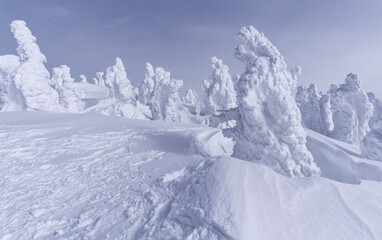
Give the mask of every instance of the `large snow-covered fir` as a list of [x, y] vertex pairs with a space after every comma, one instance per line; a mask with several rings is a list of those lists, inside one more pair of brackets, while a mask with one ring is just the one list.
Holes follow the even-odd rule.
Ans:
[[[346, 74], [344, 83], [328, 85], [326, 91], [313, 83], [307, 86], [299, 81], [304, 70], [301, 66], [289, 66], [281, 51], [260, 31], [252, 26], [242, 27], [236, 34], [236, 46], [227, 46], [226, 50], [235, 57], [242, 72], [231, 69], [228, 61], [213, 57], [206, 60], [209, 75], [195, 81], [194, 88], [164, 61], [159, 67], [157, 57], [153, 63], [141, 62], [141, 76], [137, 80], [129, 73], [136, 71], [134, 59], [127, 61], [122, 54], [91, 75], [85, 72], [75, 76], [69, 62], [50, 67], [37, 38], [31, 30], [34, 26], [22, 20], [15, 20], [10, 23], [10, 33], [14, 36], [17, 55], [1, 52], [0, 65], [0, 239], [275, 239], [382, 239], [382, 103], [377, 94], [363, 90], [363, 82], [368, 81], [353, 73]], [[188, 66], [193, 71], [199, 71], [195, 66]]]

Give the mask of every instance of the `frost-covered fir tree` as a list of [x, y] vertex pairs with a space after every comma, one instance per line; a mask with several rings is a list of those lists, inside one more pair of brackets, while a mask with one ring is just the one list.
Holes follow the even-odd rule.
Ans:
[[105, 87], [106, 85], [105, 81], [104, 72], [96, 72], [96, 78], [94, 78], [95, 82], [97, 82], [96, 86], [97, 85]]
[[147, 105], [145, 104], [149, 104], [150, 97], [153, 91], [155, 83], [153, 79], [155, 74], [154, 71], [153, 67], [150, 63], [146, 63], [145, 68], [145, 77], [143, 81], [139, 84], [136, 91], [137, 91], [137, 100], [141, 103]]
[[165, 71], [162, 67], [158, 67], [155, 69], [154, 82], [154, 86], [149, 102], [149, 106], [154, 120], [161, 119], [161, 120], [177, 122], [181, 121], [181, 116], [180, 112], [181, 104], [181, 99], [179, 95], [179, 90], [183, 85], [183, 81], [179, 80], [171, 79], [170, 72]]
[[372, 116], [369, 121], [370, 130], [364, 138], [363, 138], [361, 146], [362, 153], [368, 158], [380, 161], [382, 161], [382, 102], [372, 93], [367, 93], [369, 101], [373, 105], [374, 111]]
[[187, 107], [192, 109], [192, 113], [198, 115], [200, 115], [200, 105], [198, 96], [196, 92], [197, 91], [191, 90], [193, 89], [188, 89], [185, 96], [183, 98], [183, 102]]
[[329, 92], [330, 98], [331, 109], [333, 113], [333, 119], [334, 127], [330, 134], [331, 137], [348, 143], [359, 144], [366, 135], [370, 129], [369, 126], [369, 121], [373, 114], [373, 106], [370, 102], [366, 93], [361, 88], [361, 81], [357, 75], [349, 73], [345, 79], [345, 83], [340, 85], [339, 87], [332, 85]]
[[113, 115], [120, 116], [127, 118], [144, 119], [148, 119], [143, 113], [137, 106], [136, 98], [136, 94], [134, 89], [130, 81], [127, 77], [126, 71], [122, 61], [120, 58], [116, 58], [116, 64], [106, 69], [105, 73], [101, 72], [96, 73], [98, 82], [100, 86], [105, 86], [108, 90], [108, 98], [102, 101], [95, 106], [90, 109], [94, 110], [95, 109], [100, 112]]
[[371, 128], [376, 124], [379, 122], [382, 122], [382, 103], [373, 93], [369, 92], [368, 91], [367, 95], [370, 102], [373, 106], [374, 111], [372, 116], [369, 120], [369, 127]]
[[236, 107], [236, 94], [228, 66], [224, 65], [222, 60], [212, 56], [211, 63], [213, 71], [208, 81], [206, 80], [202, 81], [202, 88], [204, 92], [205, 115], [209, 115], [215, 114], [219, 110], [227, 110]]
[[62, 107], [64, 111], [71, 112], [78, 112], [83, 111], [84, 104], [81, 100], [80, 92], [73, 86], [74, 80], [70, 73], [70, 68], [65, 65], [61, 65], [61, 66], [54, 68], [52, 73], [51, 84], [58, 93], [59, 97], [59, 102]]
[[24, 21], [17, 20], [12, 22], [10, 26], [18, 45], [17, 51], [19, 55], [20, 64], [15, 70], [13, 74], [14, 83], [19, 92], [22, 96], [24, 103], [22, 107], [25, 110], [55, 111], [59, 109], [58, 94], [49, 84], [50, 74], [43, 64], [47, 61], [45, 57], [41, 52], [39, 47], [36, 43], [36, 38], [34, 37]]
[[240, 158], [264, 164], [284, 175], [296, 177], [320, 175], [320, 171], [314, 162], [311, 154], [306, 147], [306, 136], [301, 124], [301, 118], [300, 113], [292, 93], [296, 84], [296, 79], [291, 72], [287, 70], [287, 66], [282, 56], [277, 49], [262, 33], [251, 26], [242, 28], [237, 37], [239, 43], [235, 51], [235, 56], [245, 64], [245, 72], [241, 75], [236, 87], [237, 91], [237, 101], [240, 117], [237, 121], [237, 127], [236, 142], [233, 155]]
[[23, 98], [22, 94], [19, 89], [16, 88], [14, 81], [14, 75], [16, 70], [19, 66], [20, 62], [18, 57], [13, 55], [5, 55], [0, 57], [0, 111], [19, 111], [24, 110], [25, 102]]
[[323, 95], [319, 92], [314, 84], [312, 84], [307, 88], [304, 86], [298, 86], [296, 96], [296, 101], [301, 113], [303, 126], [308, 128], [321, 134], [328, 135], [333, 128], [333, 124], [330, 101], [329, 95]]
[[84, 75], [80, 75], [80, 82], [83, 83], [88, 83], [87, 80], [86, 76]]
[[331, 131], [332, 131], [334, 127], [332, 109], [331, 111], [330, 96], [331, 95], [325, 94], [323, 96], [322, 94], [320, 101], [320, 105], [321, 115], [320, 115], [322, 122], [322, 134], [327, 135], [329, 135]]
[[109, 98], [113, 98], [117, 102], [127, 102], [135, 104], [136, 97], [133, 86], [132, 86], [130, 81], [127, 77], [126, 71], [122, 61], [120, 58], [116, 58], [116, 63], [114, 66], [108, 67], [105, 73], [104, 78], [105, 84], [109, 89]]

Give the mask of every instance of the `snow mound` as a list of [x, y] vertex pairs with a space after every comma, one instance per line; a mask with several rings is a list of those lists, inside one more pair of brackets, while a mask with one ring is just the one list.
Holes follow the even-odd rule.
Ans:
[[363, 180], [367, 180], [382, 181], [382, 163], [362, 158], [360, 147], [356, 145], [351, 145], [319, 134], [313, 131], [307, 130], [308, 135], [307, 138], [307, 146], [310, 152], [313, 154], [315, 161], [321, 170], [321, 176], [326, 178], [345, 183], [358, 184]]

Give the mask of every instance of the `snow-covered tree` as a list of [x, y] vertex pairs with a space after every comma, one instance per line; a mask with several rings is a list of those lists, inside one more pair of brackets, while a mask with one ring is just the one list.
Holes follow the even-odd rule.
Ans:
[[361, 150], [363, 155], [370, 159], [381, 161], [382, 161], [382, 121], [379, 121], [375, 123], [371, 129], [363, 139], [362, 142], [361, 146]]
[[382, 121], [382, 103], [373, 93], [369, 92], [368, 91], [367, 95], [370, 102], [373, 106], [374, 109], [373, 114], [369, 121], [369, 127], [371, 128], [376, 124]]
[[237, 103], [240, 116], [237, 121], [234, 152], [234, 156], [251, 161], [262, 163], [284, 175], [296, 177], [320, 175], [320, 170], [316, 165], [311, 154], [306, 147], [306, 136], [302, 126], [300, 113], [292, 93], [296, 84], [296, 79], [291, 72], [287, 70], [287, 66], [282, 56], [277, 49], [262, 33], [251, 26], [242, 28], [237, 37], [239, 43], [235, 51], [235, 57], [245, 63], [245, 71], [241, 76], [236, 85], [237, 93]]
[[369, 120], [369, 125], [371, 129], [363, 139], [361, 146], [362, 153], [368, 158], [380, 161], [382, 161], [382, 102], [371, 92], [367, 93], [369, 101], [373, 105], [374, 111], [372, 116]]
[[92, 78], [94, 85], [99, 85], [99, 82], [97, 78], [94, 77]]
[[136, 88], [137, 94], [137, 99], [140, 103], [144, 104], [148, 104], [149, 102], [150, 97], [153, 91], [155, 83], [153, 79], [155, 74], [154, 71], [153, 67], [150, 63], [146, 63], [145, 70], [145, 77], [143, 81], [139, 84], [137, 90]]
[[74, 80], [71, 76], [69, 67], [65, 65], [61, 65], [61, 66], [54, 68], [52, 73], [51, 84], [58, 93], [59, 97], [59, 102], [62, 107], [64, 111], [71, 112], [78, 112], [83, 111], [84, 104], [81, 100], [80, 92], [73, 86]]
[[188, 89], [185, 96], [183, 98], [183, 102], [187, 107], [192, 108], [193, 113], [197, 115], [200, 115], [200, 106], [198, 96], [196, 92], [197, 91], [191, 90], [193, 89]]
[[203, 80], [201, 86], [204, 92], [205, 115], [209, 115], [215, 114], [219, 110], [227, 110], [236, 107], [236, 94], [228, 66], [224, 65], [222, 60], [212, 56], [211, 63], [213, 72], [209, 78], [209, 80]]
[[113, 98], [117, 102], [124, 102], [135, 103], [136, 98], [135, 93], [130, 81], [127, 76], [122, 60], [120, 58], [116, 58], [116, 63], [114, 66], [108, 67], [104, 75], [105, 85], [110, 89], [109, 94], [109, 98]]
[[83, 83], [88, 83], [87, 80], [86, 76], [84, 75], [80, 75], [80, 82]]
[[320, 105], [321, 115], [320, 115], [322, 122], [322, 134], [327, 135], [329, 135], [332, 130], [333, 130], [334, 126], [333, 119], [333, 115], [331, 109], [330, 99], [330, 95], [326, 94], [324, 94], [323, 96], [322, 94], [320, 101]]
[[329, 92], [330, 98], [331, 109], [333, 113], [333, 119], [334, 127], [330, 134], [331, 137], [342, 141], [354, 144], [359, 144], [366, 135], [370, 129], [369, 126], [369, 121], [373, 114], [373, 106], [367, 95], [361, 88], [361, 81], [357, 75], [349, 73], [345, 79], [345, 83], [340, 85], [339, 87], [332, 85]]
[[314, 84], [312, 84], [307, 88], [304, 86], [298, 86], [296, 96], [296, 101], [301, 113], [303, 126], [308, 128], [319, 133], [326, 135], [333, 129], [333, 125], [332, 114], [330, 108], [330, 99], [329, 95], [323, 95], [319, 92]]
[[5, 55], [0, 57], [0, 111], [19, 111], [24, 110], [25, 102], [21, 93], [16, 87], [13, 79], [16, 70], [19, 66], [20, 62], [18, 57], [13, 55]]
[[149, 106], [154, 120], [161, 119], [167, 121], [179, 122], [181, 119], [180, 109], [181, 107], [181, 99], [179, 95], [179, 90], [183, 85], [183, 81], [179, 80], [171, 79], [170, 72], [166, 72], [163, 68], [159, 67], [155, 68], [154, 82], [154, 86], [149, 102]]
[[55, 111], [59, 109], [58, 94], [49, 84], [50, 74], [43, 64], [47, 61], [45, 57], [41, 52], [39, 47], [36, 43], [36, 39], [26, 25], [24, 21], [17, 20], [12, 22], [10, 26], [18, 45], [17, 51], [19, 55], [20, 64], [14, 72], [14, 82], [15, 86], [23, 97], [24, 103], [23, 110]]
[[97, 85], [105, 87], [106, 85], [105, 81], [104, 72], [96, 72], [96, 78], [93, 79], [97, 81], [94, 82], [97, 82]]

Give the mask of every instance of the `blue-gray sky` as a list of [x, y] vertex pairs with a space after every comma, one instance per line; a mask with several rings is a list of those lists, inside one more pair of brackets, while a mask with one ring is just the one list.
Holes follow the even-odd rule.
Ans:
[[382, 96], [382, 6], [381, 0], [362, 1], [358, 0], [339, 1], [333, 0], [310, 1], [294, 0], [243, 0], [108, 0], [0, 0], [0, 54], [15, 54], [16, 43], [9, 29], [9, 25], [12, 20], [19, 19], [25, 20], [35, 36], [42, 51], [47, 57], [49, 71], [53, 67], [65, 64], [71, 67], [73, 76], [78, 80], [78, 75], [84, 73], [89, 79], [115, 62], [115, 57], [121, 57], [131, 80], [135, 84], [143, 79], [145, 62], [149, 62], [156, 66], [161, 66], [172, 73], [172, 78], [185, 80], [184, 89], [189, 88], [200, 89], [200, 80], [208, 78], [211, 71], [209, 58], [216, 56], [222, 59], [230, 68], [232, 73], [241, 73], [243, 68], [241, 63], [231, 55], [236, 44], [235, 36], [242, 26], [252, 25], [264, 33], [278, 48], [285, 58], [289, 66], [297, 64], [302, 65], [303, 73], [299, 79], [300, 84], [316, 83], [321, 90], [328, 90], [330, 83], [342, 83], [347, 73], [352, 72], [359, 74], [366, 90], [375, 92], [378, 96]]

